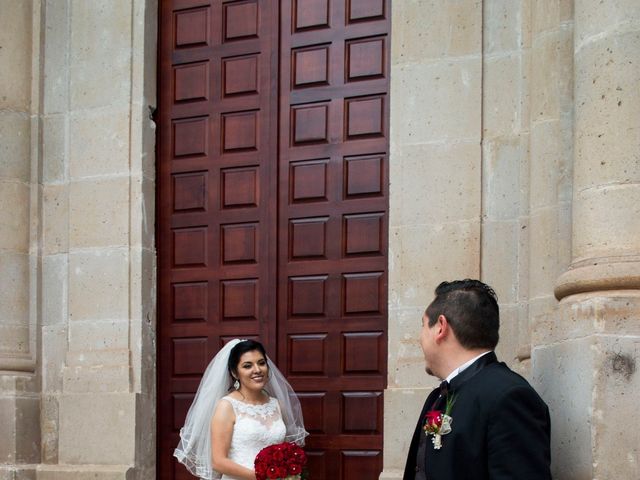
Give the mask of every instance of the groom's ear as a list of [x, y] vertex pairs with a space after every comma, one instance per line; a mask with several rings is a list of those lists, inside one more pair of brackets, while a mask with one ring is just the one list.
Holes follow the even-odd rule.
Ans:
[[436, 328], [435, 333], [435, 339], [438, 344], [445, 339], [446, 339], [450, 332], [450, 327], [447, 319], [445, 315], [441, 314], [438, 317], [436, 322], [434, 326]]

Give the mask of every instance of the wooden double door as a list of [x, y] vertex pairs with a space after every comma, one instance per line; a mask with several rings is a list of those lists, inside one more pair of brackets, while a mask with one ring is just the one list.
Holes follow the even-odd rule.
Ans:
[[383, 391], [386, 384], [387, 327], [388, 175], [390, 0], [163, 0], [160, 4], [159, 58], [158, 195], [159, 320], [158, 333], [158, 477], [165, 480], [193, 478], [171, 456], [187, 411], [208, 362], [225, 342], [236, 337], [260, 339], [299, 395], [309, 436], [307, 443], [311, 479], [375, 480], [382, 469]]

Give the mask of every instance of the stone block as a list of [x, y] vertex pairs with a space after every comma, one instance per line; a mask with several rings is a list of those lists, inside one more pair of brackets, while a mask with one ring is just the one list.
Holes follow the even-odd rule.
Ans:
[[4, 111], [0, 114], [0, 168], [1, 176], [5, 178], [27, 183], [30, 181], [30, 167], [31, 161], [30, 144], [31, 140], [30, 135], [30, 123], [28, 115], [16, 112]]
[[41, 462], [45, 464], [56, 464], [58, 460], [59, 415], [58, 399], [56, 395], [43, 395], [41, 403]]
[[0, 249], [14, 250], [14, 252], [27, 253], [29, 250], [29, 224], [30, 189], [29, 185], [21, 182], [7, 181], [0, 180], [0, 205], [6, 206], [10, 204], [11, 208], [4, 208], [0, 209]]
[[128, 245], [129, 223], [129, 177], [117, 177], [74, 182], [69, 185], [69, 243], [71, 248], [112, 247]]
[[484, 53], [488, 55], [519, 50], [521, 46], [522, 13], [523, 5], [528, 2], [508, 0], [488, 0], [483, 3], [484, 12], [483, 19], [484, 19], [483, 30]]
[[475, 141], [480, 142], [481, 128], [481, 77], [482, 66], [480, 57], [470, 57], [453, 62], [444, 60], [426, 64], [415, 64], [392, 66], [391, 77], [391, 112], [390, 116], [392, 125], [399, 119], [404, 128], [394, 133], [395, 141], [403, 145], [433, 142], [445, 142], [453, 140]]
[[68, 276], [69, 262], [67, 253], [57, 255], [47, 255], [42, 257], [42, 321], [42, 326], [57, 325], [66, 323], [68, 315]]
[[42, 236], [43, 252], [49, 255], [62, 254], [68, 251], [69, 245], [69, 188], [67, 184], [56, 184], [52, 185], [45, 185], [42, 190], [43, 192], [42, 223], [43, 227]]
[[504, 221], [517, 219], [523, 209], [521, 205], [521, 171], [526, 165], [527, 151], [519, 137], [497, 139], [489, 142], [483, 146], [484, 154], [482, 165], [483, 172], [482, 177], [483, 215], [488, 220]]
[[154, 249], [155, 243], [155, 194], [156, 190], [155, 180], [144, 177], [131, 177], [130, 190], [131, 194], [130, 213], [131, 217], [130, 222], [130, 236], [129, 244], [134, 248], [140, 246], [146, 249]]
[[482, 91], [483, 113], [482, 125], [484, 138], [492, 138], [503, 135], [512, 135], [518, 130], [522, 122], [520, 108], [522, 87], [521, 83], [523, 75], [520, 52], [511, 53], [494, 57], [489, 57], [484, 60], [483, 73], [483, 87]]
[[587, 333], [607, 335], [615, 335], [621, 332], [633, 336], [640, 336], [640, 293], [632, 290], [597, 292], [574, 295], [559, 303], [558, 311], [538, 320], [533, 330], [533, 345], [545, 345], [579, 339]]
[[555, 453], [552, 458], [552, 474], [554, 478], [578, 479], [583, 478], [593, 478], [592, 465], [594, 459], [592, 455], [592, 431], [594, 384], [594, 357], [593, 353], [594, 337], [585, 337], [567, 342], [534, 348], [532, 354], [532, 384], [549, 407], [551, 415], [551, 451]]
[[58, 184], [67, 181], [67, 146], [66, 146], [68, 134], [67, 116], [62, 114], [44, 116], [42, 122], [42, 166], [43, 184]]
[[[395, 231], [400, 239], [397, 265], [393, 265], [398, 274], [395, 284], [390, 284], [390, 290], [393, 290], [396, 300], [401, 306], [419, 306], [424, 308], [425, 301], [430, 301], [435, 287], [443, 281], [464, 278], [477, 278], [479, 274], [480, 258], [480, 228], [478, 222], [460, 222], [451, 224], [406, 226]], [[390, 256], [395, 256], [396, 252], [390, 252]]]
[[102, 2], [98, 5], [82, 0], [71, 0], [70, 69], [70, 104], [71, 110], [129, 104], [130, 100], [131, 82], [131, 60], [132, 54], [131, 41], [132, 9], [127, 0], [116, 0], [109, 2]]
[[70, 7], [69, 0], [45, 0], [43, 8], [45, 12], [44, 17], [44, 74], [43, 109], [43, 113], [47, 114], [65, 112], [69, 104], [69, 55]]
[[564, 38], [560, 31], [556, 30], [534, 38], [531, 53], [531, 79], [530, 83], [531, 101], [531, 121], [536, 122], [557, 119], [560, 114], [560, 94], [559, 83], [562, 79], [559, 56], [561, 42]]
[[135, 444], [135, 395], [127, 393], [97, 393], [95, 394], [66, 394], [59, 397], [60, 419], [59, 459], [62, 464], [129, 465], [134, 462]]
[[69, 146], [69, 176], [71, 180], [79, 180], [84, 178], [105, 175], [118, 175], [127, 174], [129, 170], [130, 136], [130, 114], [129, 105], [121, 108], [111, 108], [87, 110], [82, 110], [71, 114], [69, 122], [70, 137]]
[[[475, 220], [480, 216], [481, 189], [480, 148], [478, 144], [469, 142], [443, 145], [408, 145], [401, 148], [400, 155], [402, 159], [400, 177], [397, 181], [402, 188], [395, 193], [391, 208], [392, 226], [424, 224], [433, 224]], [[456, 205], [455, 209], [448, 208], [451, 205]]]
[[[384, 411], [387, 412], [384, 419], [384, 470], [403, 470], [406, 461], [406, 457], [414, 430], [424, 402], [432, 388], [417, 388], [415, 389], [387, 389], [384, 393]], [[440, 382], [434, 382], [434, 388]], [[392, 416], [387, 413], [393, 412]]]
[[585, 46], [576, 54], [575, 113], [575, 148], [576, 154], [575, 185], [578, 190], [611, 183], [627, 183], [640, 182], [640, 136], [635, 133], [640, 129], [640, 97], [637, 93], [640, 79], [640, 36], [637, 31], [606, 36]]
[[69, 325], [69, 347], [71, 352], [83, 352], [89, 350], [114, 350], [126, 349], [128, 346], [128, 334], [129, 322], [125, 318], [124, 320], [97, 320], [93, 321], [83, 320], [72, 321]]
[[555, 282], [560, 273], [557, 261], [557, 250], [558, 212], [555, 207], [535, 210], [530, 217], [529, 228], [530, 253], [529, 262], [529, 294], [530, 298], [549, 296], [553, 296]]
[[128, 465], [116, 465], [114, 466], [106, 465], [38, 465], [37, 480], [85, 480], [89, 479], [94, 480], [127, 480], [127, 473], [130, 469]]
[[[640, 250], [640, 183], [605, 186], [579, 191], [574, 202], [573, 215], [573, 247], [574, 263], [582, 259], [629, 255], [636, 256]], [[613, 234], [611, 226], [618, 226]]]
[[69, 254], [69, 320], [128, 319], [128, 308], [129, 302], [128, 283], [129, 257], [126, 249], [95, 249], [97, 250], [77, 252]]
[[564, 153], [562, 143], [562, 133], [559, 119], [535, 123], [531, 127], [530, 153], [531, 157], [530, 170], [531, 183], [530, 188], [530, 205], [533, 210], [543, 207], [553, 207], [558, 203], [558, 185], [562, 176], [567, 174], [559, 169]]
[[125, 393], [129, 391], [130, 387], [130, 368], [127, 361], [125, 365], [107, 366], [103, 365], [95, 366], [66, 366], [62, 371], [63, 389], [65, 394], [80, 393]]
[[391, 54], [392, 64], [419, 62], [446, 57], [477, 55], [481, 54], [482, 30], [482, 3], [472, 0], [464, 0], [443, 3], [437, 0], [404, 0], [392, 3], [392, 49]]
[[37, 475], [35, 467], [32, 465], [0, 465], [0, 480], [36, 480], [36, 475]]
[[[22, 112], [29, 112], [31, 101], [31, 86], [32, 82], [31, 73], [32, 45], [32, 23], [33, 7], [31, 1], [15, 1], [13, 2], [3, 2], [2, 9], [0, 13], [0, 44], [3, 48], [0, 57], [0, 62], [3, 66], [3, 72], [0, 76], [0, 110], [8, 110]], [[5, 68], [10, 64], [11, 68]]]
[[[575, 13], [575, 27], [576, 49], [578, 50], [591, 41], [596, 41], [603, 37], [603, 33], [608, 34], [634, 26], [638, 27], [638, 19], [640, 19], [640, 4], [635, 0], [619, 0], [613, 3], [605, 2], [601, 2], [598, 0], [582, 0], [574, 7]], [[574, 3], [565, 0], [563, 3]]]
[[[25, 326], [28, 324], [29, 312], [29, 256], [24, 254], [5, 252], [0, 252], [0, 297], [2, 300], [0, 303], [0, 324], [13, 323], [18, 323]], [[4, 344], [6, 339], [0, 335], [0, 344]], [[9, 347], [10, 344], [6, 344], [4, 348], [0, 348], [0, 351]]]
[[15, 410], [15, 398], [2, 396], [4, 397], [0, 397], [0, 431], [2, 431], [2, 435], [0, 435], [0, 457], [4, 463], [14, 463], [16, 458], [16, 433]]
[[66, 324], [57, 324], [59, 325], [42, 326], [42, 348], [41, 352], [42, 374], [42, 390], [49, 393], [62, 392], [62, 374], [65, 358], [65, 353], [68, 349], [68, 330]]
[[483, 224], [482, 235], [482, 280], [492, 286], [498, 297], [500, 304], [512, 304], [518, 302], [518, 286], [519, 252], [518, 235], [520, 226], [518, 221], [504, 222], [487, 221]]
[[535, 37], [540, 37], [544, 34], [557, 29], [560, 23], [560, 5], [564, 0], [537, 0], [532, 3], [531, 19], [532, 29], [532, 35]]
[[432, 384], [432, 380], [425, 372], [425, 359], [419, 341], [422, 315], [433, 296], [425, 295], [424, 306], [389, 309], [389, 334], [388, 377], [388, 388], [411, 388], [428, 387]]
[[16, 463], [31, 464], [39, 463], [40, 459], [40, 399], [38, 395], [34, 397], [19, 397], [15, 399], [16, 445]]
[[594, 478], [640, 478], [640, 424], [637, 413], [638, 409], [637, 399], [640, 398], [640, 375], [638, 371], [640, 355], [640, 336], [620, 335], [598, 336], [593, 353], [595, 366], [595, 389], [593, 397], [593, 407], [592, 432], [594, 459]]

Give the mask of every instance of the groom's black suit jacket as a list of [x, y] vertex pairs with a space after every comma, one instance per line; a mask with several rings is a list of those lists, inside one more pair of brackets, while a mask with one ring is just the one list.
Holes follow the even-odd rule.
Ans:
[[[524, 378], [512, 371], [491, 352], [483, 356], [453, 379], [449, 388], [449, 395], [455, 395], [455, 402], [450, 414], [452, 418], [451, 433], [442, 436], [442, 447], [438, 450], [434, 449], [431, 435], [428, 439], [425, 458], [416, 458], [420, 436], [425, 434], [422, 428], [426, 412], [432, 409], [439, 395], [439, 389], [434, 390], [426, 400], [411, 442], [403, 480], [415, 480], [416, 466], [425, 470], [427, 480], [550, 480], [550, 420], [547, 406]], [[444, 410], [444, 401], [440, 399], [436, 408]]]

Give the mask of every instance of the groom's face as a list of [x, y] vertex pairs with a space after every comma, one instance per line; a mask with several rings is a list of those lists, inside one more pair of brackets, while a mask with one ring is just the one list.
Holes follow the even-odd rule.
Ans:
[[435, 333], [435, 325], [432, 327], [429, 326], [429, 318], [425, 312], [422, 318], [422, 326], [420, 338], [421, 346], [424, 354], [425, 362], [425, 370], [430, 375], [435, 375], [433, 370], [437, 344], [434, 339]]

